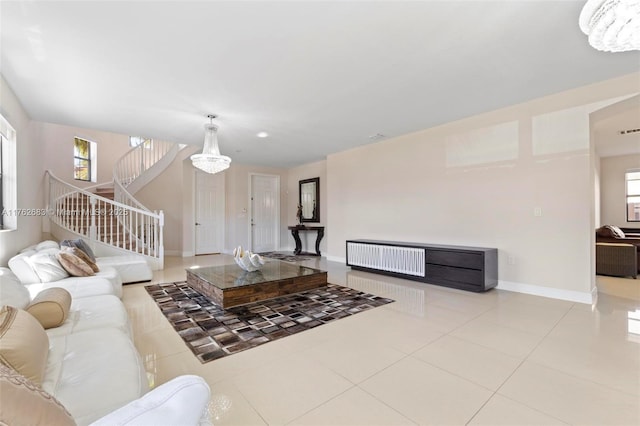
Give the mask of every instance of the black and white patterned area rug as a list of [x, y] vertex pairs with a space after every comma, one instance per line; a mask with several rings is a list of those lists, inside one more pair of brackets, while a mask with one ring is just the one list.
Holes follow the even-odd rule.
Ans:
[[281, 261], [292, 262], [305, 261], [313, 258], [310, 256], [300, 255], [296, 255], [287, 253], [277, 252], [265, 252], [263, 253], [258, 253], [263, 257], [281, 260]]
[[282, 338], [383, 305], [395, 301], [345, 287], [331, 284], [327, 286], [303, 292], [226, 309], [215, 304], [183, 282], [176, 282], [145, 286], [147, 291], [158, 305], [161, 311], [197, 358], [204, 363], [275, 340]]

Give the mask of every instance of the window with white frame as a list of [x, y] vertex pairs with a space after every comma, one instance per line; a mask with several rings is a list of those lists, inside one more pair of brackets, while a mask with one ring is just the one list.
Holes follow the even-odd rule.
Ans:
[[16, 132], [4, 117], [0, 114], [0, 230], [12, 230], [17, 229], [17, 188], [16, 143]]
[[74, 179], [83, 181], [92, 182], [96, 182], [96, 173], [97, 167], [96, 161], [97, 147], [96, 143], [80, 137], [74, 137]]
[[640, 169], [626, 171], [625, 175], [627, 216], [627, 222], [640, 222]]

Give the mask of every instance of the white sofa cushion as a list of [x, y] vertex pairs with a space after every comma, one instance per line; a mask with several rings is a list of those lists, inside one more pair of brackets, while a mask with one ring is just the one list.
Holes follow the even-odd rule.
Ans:
[[46, 391], [55, 396], [72, 415], [78, 424], [89, 424], [110, 412], [142, 396], [149, 389], [142, 362], [129, 336], [121, 330], [109, 327], [77, 332], [67, 335], [50, 337], [49, 356], [42, 387]]
[[55, 254], [45, 250], [46, 251], [41, 251], [27, 258], [27, 262], [37, 274], [40, 282], [54, 282], [68, 277], [70, 275], [61, 265], [57, 258], [57, 254], [59, 251], [58, 249]]
[[139, 426], [146, 425], [152, 426], [177, 425], [199, 425], [208, 419], [207, 406], [210, 396], [210, 389], [205, 380], [200, 377], [192, 375], [186, 375], [177, 377], [166, 383], [154, 389], [142, 397], [113, 412], [93, 423], [92, 426], [133, 425]]
[[124, 283], [130, 283], [151, 280], [153, 275], [152, 271], [144, 257], [135, 254], [131, 255], [107, 256], [97, 258], [96, 263], [101, 270], [106, 267], [112, 267], [117, 270]]
[[82, 331], [93, 330], [99, 334], [99, 328], [108, 327], [118, 328], [130, 336], [133, 336], [126, 309], [120, 299], [113, 295], [103, 295], [99, 296], [77, 298], [72, 301], [69, 315], [65, 323], [58, 327], [46, 330], [49, 337], [65, 335]]
[[37, 253], [34, 249], [26, 249], [10, 259], [8, 263], [9, 268], [11, 269], [23, 285], [41, 282], [40, 279], [33, 268], [27, 261], [29, 257]]
[[[114, 295], [114, 289], [112, 284], [108, 279], [95, 277], [77, 278], [69, 278], [57, 282], [47, 283], [39, 283], [29, 284], [25, 286], [28, 290], [32, 298], [36, 297], [42, 290], [57, 287], [63, 288], [71, 293], [72, 300], [77, 298], [104, 295]], [[89, 282], [83, 280], [85, 280], [92, 280]]]
[[0, 306], [5, 305], [13, 306], [19, 309], [23, 309], [30, 303], [31, 297], [27, 288], [22, 284], [11, 270], [5, 267], [0, 267]]
[[55, 287], [60, 287], [65, 289], [71, 293], [73, 299], [84, 297], [103, 295], [115, 295], [120, 298], [122, 297], [122, 280], [115, 269], [106, 267], [95, 275], [90, 277], [69, 277], [63, 280], [49, 283], [35, 283], [26, 285], [30, 293], [32, 298], [44, 289]]

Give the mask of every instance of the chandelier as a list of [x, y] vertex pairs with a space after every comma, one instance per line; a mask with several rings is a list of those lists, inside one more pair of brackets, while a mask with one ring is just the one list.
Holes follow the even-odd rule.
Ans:
[[595, 49], [603, 51], [618, 52], [633, 50], [640, 50], [640, 0], [588, 0], [584, 6], [579, 18], [579, 24], [582, 31], [588, 35], [589, 42]]
[[217, 137], [217, 133], [218, 127], [213, 124], [213, 119], [217, 117], [216, 115], [207, 115], [211, 122], [205, 125], [205, 137], [202, 154], [195, 154], [190, 157], [193, 166], [208, 173], [214, 174], [225, 170], [230, 167], [231, 159], [228, 157], [220, 154]]

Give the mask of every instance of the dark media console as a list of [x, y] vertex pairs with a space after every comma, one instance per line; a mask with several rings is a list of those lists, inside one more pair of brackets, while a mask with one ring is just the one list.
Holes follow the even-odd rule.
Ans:
[[371, 240], [347, 240], [346, 245], [346, 264], [354, 269], [383, 274], [433, 284], [476, 292], [484, 292], [496, 286], [498, 282], [497, 249], [489, 248], [427, 244]]

